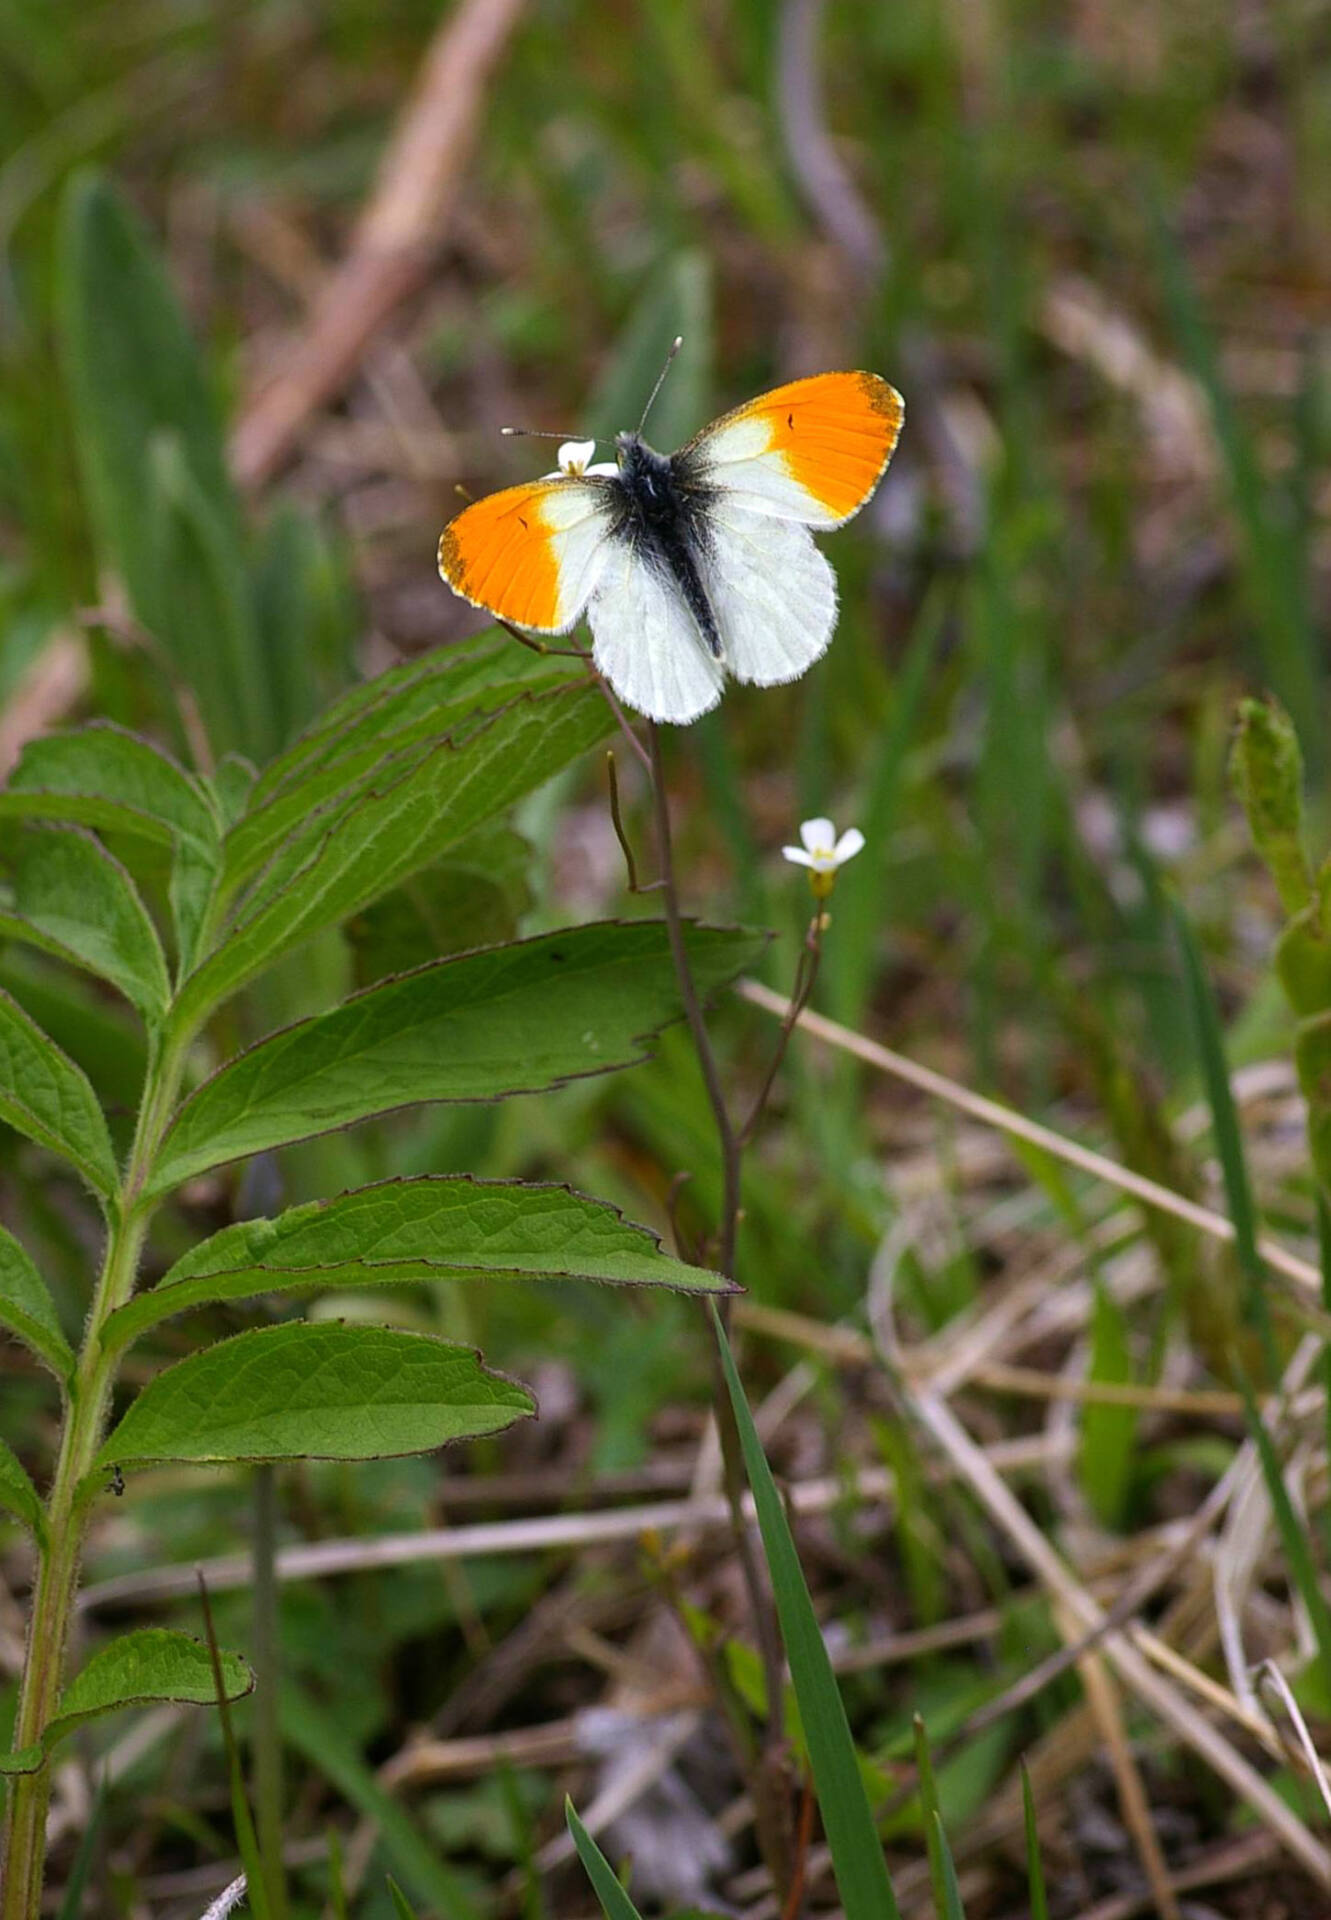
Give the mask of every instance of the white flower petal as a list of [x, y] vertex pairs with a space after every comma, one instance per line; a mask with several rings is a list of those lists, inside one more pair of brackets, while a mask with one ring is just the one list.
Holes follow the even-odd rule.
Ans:
[[585, 468], [586, 475], [593, 476], [601, 476], [618, 477], [620, 471], [617, 462], [606, 462], [592, 463]]
[[596, 442], [593, 440], [564, 442], [560, 445], [557, 456], [559, 469], [566, 474], [582, 475], [595, 450]]
[[837, 863], [842, 864], [861, 851], [865, 844], [864, 836], [858, 828], [850, 828], [843, 833], [835, 844], [834, 852]]
[[815, 860], [811, 854], [800, 848], [786, 846], [782, 848], [783, 856], [790, 862], [812, 868]]
[[820, 849], [831, 850], [835, 839], [835, 830], [832, 820], [824, 818], [813, 818], [802, 823], [799, 830], [801, 840], [806, 848], [812, 853]]

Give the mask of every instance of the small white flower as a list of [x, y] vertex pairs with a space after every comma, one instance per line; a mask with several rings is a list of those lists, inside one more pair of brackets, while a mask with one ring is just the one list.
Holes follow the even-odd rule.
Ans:
[[782, 850], [785, 858], [793, 863], [807, 867], [816, 875], [834, 875], [838, 869], [861, 850], [865, 843], [863, 834], [856, 828], [847, 829], [838, 839], [832, 821], [825, 818], [816, 818], [804, 822], [799, 829], [803, 847], [786, 846]]
[[564, 442], [559, 446], [557, 457], [557, 469], [542, 478], [579, 477], [586, 475], [617, 475], [618, 468], [615, 462], [593, 463], [592, 458], [597, 442], [593, 440]]

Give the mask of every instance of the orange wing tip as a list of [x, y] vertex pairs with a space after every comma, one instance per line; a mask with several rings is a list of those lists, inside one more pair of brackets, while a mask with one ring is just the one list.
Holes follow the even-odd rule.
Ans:
[[779, 455], [791, 478], [839, 522], [849, 518], [865, 504], [878, 484], [899, 439], [905, 406], [899, 393], [881, 376], [863, 371], [816, 375], [760, 397], [748, 410], [762, 417], [769, 431], [769, 451]]
[[436, 551], [441, 578], [464, 600], [514, 625], [540, 632], [561, 631], [560, 566], [548, 523], [541, 511], [541, 485], [510, 488], [471, 504], [442, 531]]

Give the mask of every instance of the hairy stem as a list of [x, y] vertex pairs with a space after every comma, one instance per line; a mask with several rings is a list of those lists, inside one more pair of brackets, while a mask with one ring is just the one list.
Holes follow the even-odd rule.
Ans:
[[[122, 1192], [111, 1214], [105, 1252], [68, 1401], [58, 1460], [46, 1506], [49, 1543], [38, 1568], [13, 1744], [15, 1750], [38, 1745], [57, 1710], [79, 1576], [82, 1546], [93, 1490], [87, 1485], [106, 1427], [117, 1360], [103, 1350], [101, 1334], [108, 1316], [132, 1294], [151, 1209], [139, 1196], [175, 1100], [186, 1043], [169, 1039], [151, 1058]], [[40, 1920], [51, 1774], [49, 1762], [33, 1774], [17, 1776], [11, 1782], [3, 1854], [5, 1870], [0, 1902], [0, 1920]]]

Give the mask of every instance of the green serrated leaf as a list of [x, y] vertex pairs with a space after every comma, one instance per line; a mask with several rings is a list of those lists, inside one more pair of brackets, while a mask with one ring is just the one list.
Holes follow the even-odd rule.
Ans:
[[464, 721], [479, 722], [527, 693], [554, 692], [568, 685], [567, 673], [512, 673], [496, 685], [493, 665], [487, 657], [484, 674], [471, 662], [421, 675], [381, 697], [374, 707], [308, 755], [301, 769], [274, 791], [257, 788], [251, 805], [226, 841], [224, 884], [228, 898], [263, 867], [290, 836], [308, 828], [314, 815], [363, 791], [379, 788], [417, 761], [399, 757], [451, 735], [458, 739]]
[[0, 1507], [15, 1515], [39, 1541], [45, 1541], [46, 1529], [44, 1509], [35, 1487], [18, 1458], [4, 1441], [0, 1439]]
[[20, 1338], [63, 1380], [69, 1379], [76, 1360], [62, 1329], [51, 1296], [28, 1253], [8, 1231], [0, 1227], [0, 1323]]
[[206, 850], [217, 841], [217, 821], [203, 792], [170, 757], [144, 739], [107, 721], [98, 721], [73, 730], [45, 735], [27, 743], [0, 796], [0, 813], [16, 817], [64, 820], [123, 831], [166, 844], [185, 839]]
[[[117, 1710], [160, 1703], [209, 1705], [215, 1701], [214, 1678], [208, 1647], [191, 1636], [174, 1630], [151, 1628], [129, 1633], [109, 1643], [91, 1658], [67, 1688], [39, 1746], [0, 1756], [0, 1773], [36, 1773], [56, 1745], [88, 1720]], [[236, 1654], [221, 1655], [227, 1698], [240, 1699], [252, 1690], [255, 1678], [246, 1663]]]
[[26, 836], [14, 881], [17, 907], [32, 927], [73, 955], [79, 964], [118, 987], [150, 1023], [160, 1018], [170, 994], [166, 966], [154, 925], [129, 874], [92, 834], [74, 825], [51, 826]]
[[102, 1111], [87, 1077], [50, 1039], [6, 992], [0, 991], [0, 1118], [28, 1137], [73, 1163], [96, 1192], [106, 1198], [114, 1194], [117, 1183], [116, 1163]]
[[145, 482], [152, 444], [164, 431], [176, 436], [194, 481], [217, 515], [238, 534], [239, 517], [228, 476], [218, 412], [183, 313], [142, 224], [114, 188], [95, 174], [81, 173], [70, 183], [61, 211], [57, 282], [61, 343], [87, 502], [102, 565], [124, 578], [134, 608], [155, 631], [157, 572], [151, 516], [145, 512]]
[[421, 1453], [463, 1438], [499, 1431], [536, 1409], [525, 1387], [485, 1368], [474, 1351], [430, 1336], [384, 1327], [291, 1322], [241, 1333], [163, 1371], [145, 1387], [103, 1445], [93, 1471], [93, 1478], [116, 1466], [161, 1462], [210, 1463], [308, 1458], [355, 1460]]
[[547, 780], [605, 734], [614, 721], [599, 693], [582, 687], [522, 697], [456, 744], [449, 739], [401, 757], [382, 787], [376, 782], [351, 804], [334, 809], [331, 825], [318, 818], [290, 845], [258, 883], [257, 895], [220, 947], [185, 984], [178, 1003], [182, 1023], [198, 1024], [215, 1006], [319, 929], [339, 923], [393, 888]]
[[[420, 1102], [493, 1099], [627, 1066], [648, 1057], [647, 1038], [682, 1014], [665, 924], [643, 921], [591, 925], [444, 961], [361, 993], [334, 1011], [279, 1032], [225, 1066], [190, 1097], [168, 1131], [146, 1191], [161, 1194], [208, 1167]], [[685, 934], [700, 993], [710, 994], [758, 959], [765, 936], [697, 925]]]
[[109, 1318], [102, 1337], [114, 1351], [170, 1315], [207, 1303], [270, 1293], [295, 1293], [422, 1281], [481, 1279], [581, 1280], [715, 1293], [732, 1290], [723, 1276], [677, 1261], [664, 1251], [656, 1234], [627, 1222], [617, 1209], [559, 1186], [487, 1180], [461, 1175], [392, 1180], [291, 1209], [274, 1220], [248, 1220], [226, 1228], [187, 1253], [155, 1287], [138, 1295]]
[[584, 671], [567, 661], [539, 657], [497, 630], [464, 648], [448, 647], [394, 667], [343, 692], [292, 744], [263, 770], [251, 799], [254, 811], [267, 804], [279, 791], [311, 777], [332, 760], [348, 756], [411, 723], [420, 714], [460, 700], [470, 707], [494, 707], [513, 692], [581, 678]]

